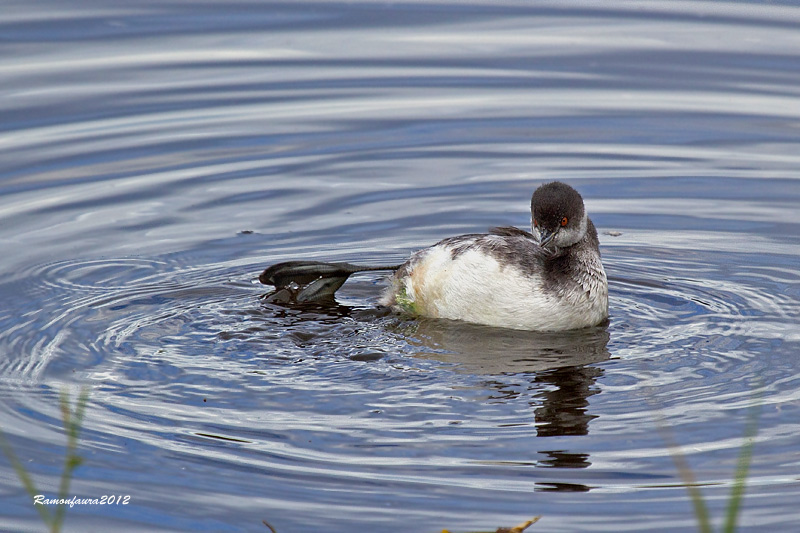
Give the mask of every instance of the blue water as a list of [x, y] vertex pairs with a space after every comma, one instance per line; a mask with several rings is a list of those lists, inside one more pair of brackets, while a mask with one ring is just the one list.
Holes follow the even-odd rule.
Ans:
[[[70, 496], [129, 495], [128, 505], [76, 506], [67, 512], [66, 531], [265, 531], [264, 519], [279, 532], [493, 530], [542, 515], [530, 531], [695, 531], [698, 523], [673, 457], [679, 445], [718, 525], [722, 522], [749, 413], [758, 404], [758, 431], [740, 519], [741, 530], [794, 531], [800, 521], [797, 419], [800, 415], [800, 31], [800, 6], [778, 2], [652, 3], [471, 2], [115, 3], [102, 1], [19, 4], [0, 21], [0, 244], [0, 428], [44, 495], [56, 498], [65, 445], [58, 399], [60, 391], [91, 391]], [[338, 306], [316, 309], [285, 308], [265, 301], [257, 276], [268, 264], [293, 258], [393, 264], [442, 238], [499, 225], [529, 225], [529, 197], [536, 185], [557, 178], [579, 189], [598, 229], [610, 287], [611, 322], [605, 327], [559, 334], [523, 332], [396, 316], [374, 307], [385, 281], [379, 272], [355, 276], [338, 292]], [[32, 501], [4, 455], [0, 459], [0, 530], [43, 531]]]

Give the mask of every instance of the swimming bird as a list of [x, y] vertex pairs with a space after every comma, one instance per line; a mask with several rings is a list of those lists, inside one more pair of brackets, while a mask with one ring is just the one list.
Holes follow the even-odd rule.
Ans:
[[550, 182], [537, 187], [531, 198], [532, 232], [513, 227], [492, 228], [486, 234], [469, 234], [448, 238], [415, 253], [401, 266], [362, 266], [345, 263], [327, 263], [312, 261], [291, 261], [274, 265], [266, 269], [259, 278], [262, 283], [292, 291], [297, 301], [310, 301], [330, 297], [355, 271], [394, 270], [390, 284], [379, 300], [380, 304], [413, 315], [459, 320], [493, 326], [524, 330], [557, 331], [595, 326], [608, 319], [608, 291], [607, 278], [601, 261], [597, 231], [586, 212], [582, 197], [575, 189], [561, 182]]

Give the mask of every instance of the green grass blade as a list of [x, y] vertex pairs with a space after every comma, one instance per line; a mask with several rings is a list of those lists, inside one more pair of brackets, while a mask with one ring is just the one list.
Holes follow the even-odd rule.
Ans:
[[744, 438], [744, 442], [741, 447], [736, 468], [723, 531], [726, 533], [732, 533], [735, 531], [742, 498], [744, 497], [746, 481], [749, 472], [755, 440], [758, 429], [758, 422], [761, 406], [760, 395], [754, 398], [754, 401], [750, 408]]
[[[58, 496], [60, 500], [68, 500], [69, 487], [73, 474], [74, 469], [80, 464], [81, 459], [75, 452], [89, 394], [88, 388], [83, 387], [79, 396], [74, 413], [70, 409], [68, 393], [63, 389], [60, 395], [60, 404], [65, 431], [67, 435], [67, 448], [60, 483]], [[63, 523], [66, 511], [66, 504], [59, 504], [56, 510], [52, 525], [52, 533], [58, 533]]]
[[[69, 395], [65, 388], [59, 395], [60, 408], [67, 439], [67, 446], [63, 471], [61, 476], [58, 499], [65, 501], [68, 497], [69, 486], [75, 468], [81, 463], [81, 459], [76, 453], [79, 435], [89, 397], [89, 391], [88, 387], [83, 387], [79, 396], [74, 413], [70, 408]], [[30, 496], [33, 500], [38, 493], [32, 478], [14, 452], [11, 446], [6, 439], [2, 429], [0, 429], [0, 447], [9, 460], [16, 473]], [[66, 510], [66, 504], [59, 504], [52, 516], [45, 505], [33, 505], [41, 517], [52, 533], [57, 533], [61, 530]]]
[[[5, 435], [0, 429], [0, 446], [5, 454], [30, 497], [34, 499], [38, 492], [32, 479], [23, 465], [14, 452], [11, 446], [6, 439]], [[42, 519], [49, 527], [52, 523], [52, 518], [49, 511], [45, 505], [39, 505], [33, 504]]]
[[703, 533], [712, 533], [713, 531], [711, 524], [710, 515], [696, 480], [690, 467], [680, 447], [676, 442], [659, 412], [659, 416], [656, 417], [656, 422], [658, 429], [663, 441], [667, 444], [669, 451], [680, 477], [684, 484], [689, 494], [693, 507], [695, 516], [698, 523], [699, 530]]
[[680, 449], [677, 445], [670, 445], [670, 452], [680, 476], [690, 496], [699, 528], [702, 533], [712, 533], [712, 529], [709, 511], [702, 496], [700, 489], [688, 464]]

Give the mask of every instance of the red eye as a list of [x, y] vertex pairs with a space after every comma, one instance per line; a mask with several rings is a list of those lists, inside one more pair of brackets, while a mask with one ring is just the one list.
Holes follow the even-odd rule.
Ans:
[[534, 218], [534, 227], [538, 227], [539, 225], [538, 220], [535, 220]]
[[562, 227], [566, 226], [568, 223], [568, 219], [567, 217], [563, 217], [560, 223]]

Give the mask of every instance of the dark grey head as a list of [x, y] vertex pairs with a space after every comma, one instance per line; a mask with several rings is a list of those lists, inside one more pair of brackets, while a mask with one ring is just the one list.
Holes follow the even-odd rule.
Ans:
[[577, 243], [586, 235], [587, 227], [587, 217], [582, 198], [579, 193], [569, 186], [560, 182], [553, 182], [542, 185], [533, 192], [531, 201], [532, 221], [532, 231], [542, 247], [553, 249], [569, 247]]

